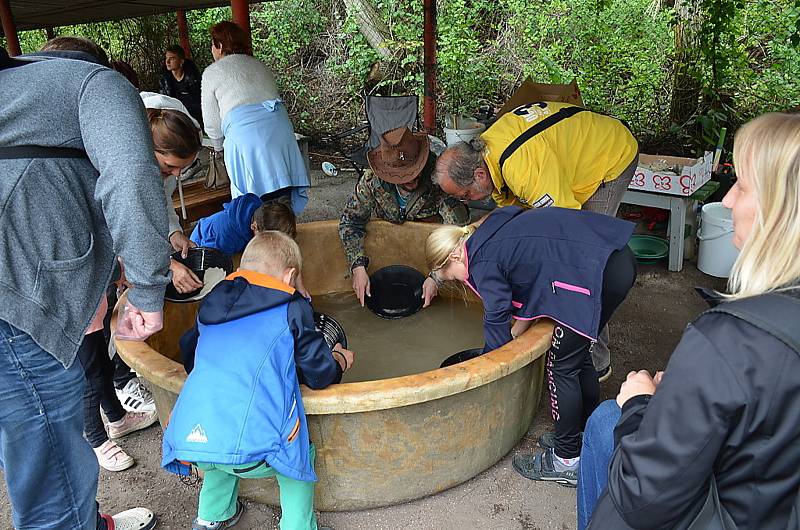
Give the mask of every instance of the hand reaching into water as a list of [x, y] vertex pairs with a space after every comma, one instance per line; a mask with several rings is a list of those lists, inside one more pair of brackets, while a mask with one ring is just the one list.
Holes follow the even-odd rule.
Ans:
[[359, 266], [354, 268], [352, 272], [353, 278], [352, 287], [361, 306], [363, 307], [365, 302], [365, 296], [371, 296], [370, 289], [370, 282], [369, 277], [364, 266]]
[[337, 343], [332, 349], [333, 356], [340, 365], [342, 372], [345, 372], [353, 366], [355, 356], [354, 352], [343, 348], [341, 344]]
[[422, 297], [424, 301], [422, 308], [424, 308], [429, 306], [432, 300], [438, 293], [438, 287], [436, 283], [433, 279], [429, 277], [424, 281], [422, 289]]

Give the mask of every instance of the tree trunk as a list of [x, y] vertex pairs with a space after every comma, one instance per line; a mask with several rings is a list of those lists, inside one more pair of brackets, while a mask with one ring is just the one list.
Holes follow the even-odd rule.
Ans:
[[389, 38], [389, 33], [388, 29], [376, 11], [371, 4], [369, 0], [344, 0], [347, 13], [351, 16], [356, 19], [361, 33], [365, 37], [372, 48], [379, 54], [382, 59], [390, 59], [392, 55], [385, 43]]
[[676, 22], [674, 31], [675, 41], [675, 58], [673, 88], [670, 110], [670, 119], [672, 123], [682, 124], [689, 120], [697, 111], [701, 90], [701, 85], [699, 77], [700, 67], [699, 39], [701, 0], [675, 0]]

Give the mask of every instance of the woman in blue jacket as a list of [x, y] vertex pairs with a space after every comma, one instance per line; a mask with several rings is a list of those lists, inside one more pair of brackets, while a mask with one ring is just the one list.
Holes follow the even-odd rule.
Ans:
[[599, 385], [589, 351], [598, 334], [632, 287], [636, 276], [635, 260], [627, 244], [633, 230], [631, 223], [595, 213], [558, 208], [524, 210], [515, 206], [495, 210], [478, 226], [446, 226], [431, 232], [426, 244], [426, 261], [437, 281], [462, 281], [481, 298], [484, 308], [485, 353], [509, 342], [528, 326], [511, 322], [527, 323], [541, 317], [551, 318], [555, 324], [551, 345], [546, 357], [546, 375], [555, 434], [547, 433], [538, 442], [545, 450], [542, 454], [517, 456], [514, 460], [514, 468], [528, 479], [553, 481], [572, 487], [576, 485], [583, 424], [599, 402]]

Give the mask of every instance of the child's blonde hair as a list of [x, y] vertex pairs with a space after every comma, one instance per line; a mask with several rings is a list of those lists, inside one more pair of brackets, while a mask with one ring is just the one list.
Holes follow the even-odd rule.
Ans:
[[734, 298], [742, 298], [796, 285], [800, 279], [800, 260], [797, 253], [800, 248], [800, 114], [770, 113], [761, 116], [747, 123], [736, 133], [734, 144], [734, 162], [737, 169], [751, 178], [758, 206], [752, 228], [733, 267], [729, 283], [729, 290]]
[[456, 248], [465, 242], [474, 233], [476, 229], [475, 225], [470, 224], [463, 227], [452, 225], [447, 225], [436, 229], [430, 233], [426, 241], [425, 251], [426, 261], [429, 270], [434, 271], [442, 268], [448, 263], [450, 255]]
[[293, 268], [299, 273], [302, 267], [302, 259], [299, 247], [291, 237], [282, 232], [270, 230], [256, 234], [247, 245], [243, 253], [240, 264], [240, 268], [257, 272], [280, 278], [286, 269]]

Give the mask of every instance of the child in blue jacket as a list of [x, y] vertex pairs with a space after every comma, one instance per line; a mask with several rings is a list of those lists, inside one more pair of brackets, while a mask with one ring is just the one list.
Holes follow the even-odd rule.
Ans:
[[353, 364], [353, 353], [338, 344], [331, 350], [315, 327], [311, 305], [293, 287], [302, 263], [299, 248], [291, 237], [276, 231], [266, 231], [255, 236], [245, 249], [239, 269], [217, 285], [204, 299], [199, 310], [196, 327], [182, 343], [182, 347], [196, 348], [195, 364], [179, 396], [164, 434], [162, 467], [178, 474], [188, 474], [188, 461], [205, 473], [194, 530], [215, 530], [233, 526], [241, 517], [243, 506], [237, 499], [239, 479], [276, 476], [281, 492], [281, 530], [318, 530], [313, 508], [315, 473], [313, 468], [314, 450], [310, 443], [300, 388], [301, 382], [314, 389], [320, 389], [341, 380], [342, 373]]
[[190, 238], [197, 246], [214, 248], [230, 256], [242, 252], [254, 234], [268, 230], [277, 230], [296, 238], [296, 217], [291, 208], [283, 202], [275, 201], [262, 202], [260, 197], [251, 193], [240, 196], [223, 205], [223, 210], [199, 220], [191, 234]]
[[551, 345], [546, 356], [546, 377], [551, 399], [551, 412], [556, 434], [546, 433], [538, 442], [546, 450], [541, 454], [516, 456], [513, 463], [518, 472], [529, 479], [552, 481], [571, 487], [576, 487], [583, 424], [599, 402], [599, 383], [591, 358], [590, 347], [634, 283], [636, 275], [635, 259], [627, 244], [633, 230], [632, 223], [596, 213], [554, 207], [526, 210], [515, 206], [494, 210], [479, 226], [446, 226], [433, 231], [426, 241], [426, 261], [437, 281], [462, 281], [481, 298], [484, 308], [485, 352], [499, 348], [524, 331], [533, 320], [543, 317], [552, 319], [555, 325]]

